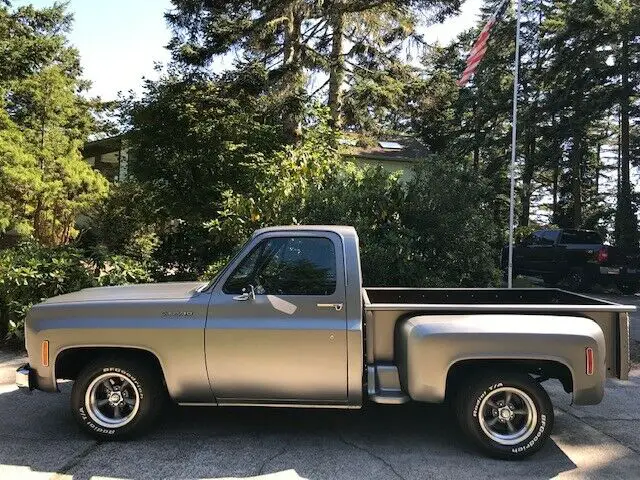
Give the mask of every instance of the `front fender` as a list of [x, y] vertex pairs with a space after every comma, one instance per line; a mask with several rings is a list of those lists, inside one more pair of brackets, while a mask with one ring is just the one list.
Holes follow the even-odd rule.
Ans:
[[[451, 315], [428, 315], [411, 317], [403, 321], [396, 333], [396, 358], [402, 387], [413, 400], [438, 403], [444, 401], [448, 372], [459, 362], [471, 360], [527, 360], [537, 360], [557, 362], [567, 367], [572, 375], [574, 402], [578, 404], [594, 404], [600, 402], [604, 393], [604, 383], [606, 375], [606, 361], [604, 336], [599, 326], [588, 318], [569, 316], [504, 314], [455, 314]], [[593, 375], [587, 375], [585, 368], [585, 350], [591, 346], [595, 355], [595, 368]]]

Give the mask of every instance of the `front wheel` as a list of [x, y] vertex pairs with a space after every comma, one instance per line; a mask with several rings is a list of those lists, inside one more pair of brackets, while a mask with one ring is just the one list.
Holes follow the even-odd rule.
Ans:
[[76, 420], [84, 431], [101, 440], [117, 440], [131, 437], [150, 427], [162, 408], [166, 395], [159, 373], [145, 363], [131, 359], [119, 359], [114, 357], [96, 360], [81, 371], [74, 383], [71, 395], [71, 409]]
[[554, 419], [553, 407], [546, 391], [530, 375], [517, 373], [496, 373], [482, 376], [469, 382], [458, 393], [456, 404], [456, 412], [460, 426], [469, 439], [482, 451], [492, 457], [504, 459], [519, 459], [527, 457], [539, 450], [549, 436], [553, 427]]

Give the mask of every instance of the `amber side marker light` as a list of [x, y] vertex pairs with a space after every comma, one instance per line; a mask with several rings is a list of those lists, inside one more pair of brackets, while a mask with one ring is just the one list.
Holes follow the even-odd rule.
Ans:
[[48, 367], [49, 365], [49, 344], [48, 340], [44, 340], [42, 343], [41, 348], [41, 362], [44, 367]]
[[593, 375], [594, 371], [594, 355], [593, 348], [589, 347], [588, 346], [585, 350], [586, 372], [587, 375]]

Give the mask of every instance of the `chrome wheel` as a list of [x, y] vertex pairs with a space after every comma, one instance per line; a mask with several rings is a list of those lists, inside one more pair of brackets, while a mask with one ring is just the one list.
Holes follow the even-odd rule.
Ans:
[[502, 387], [494, 390], [485, 396], [479, 406], [478, 415], [480, 426], [484, 433], [492, 440], [502, 445], [515, 445], [527, 439], [534, 431], [537, 421], [537, 409], [531, 397], [522, 390], [511, 387]]
[[119, 428], [129, 423], [137, 414], [140, 404], [140, 398], [137, 388], [129, 378], [119, 373], [111, 372], [97, 376], [90, 384], [86, 391], [85, 398], [85, 407], [88, 414], [95, 423], [106, 428]]

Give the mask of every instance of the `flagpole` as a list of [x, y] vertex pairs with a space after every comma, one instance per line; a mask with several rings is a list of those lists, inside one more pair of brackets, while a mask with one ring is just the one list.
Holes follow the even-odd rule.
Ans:
[[512, 129], [511, 155], [510, 172], [510, 195], [509, 218], [509, 237], [508, 260], [508, 289], [513, 288], [513, 260], [514, 226], [515, 183], [516, 142], [517, 134], [517, 100], [519, 83], [520, 43], [520, 28], [521, 0], [517, 0], [516, 15], [516, 31], [515, 50], [514, 73], [513, 96]]

